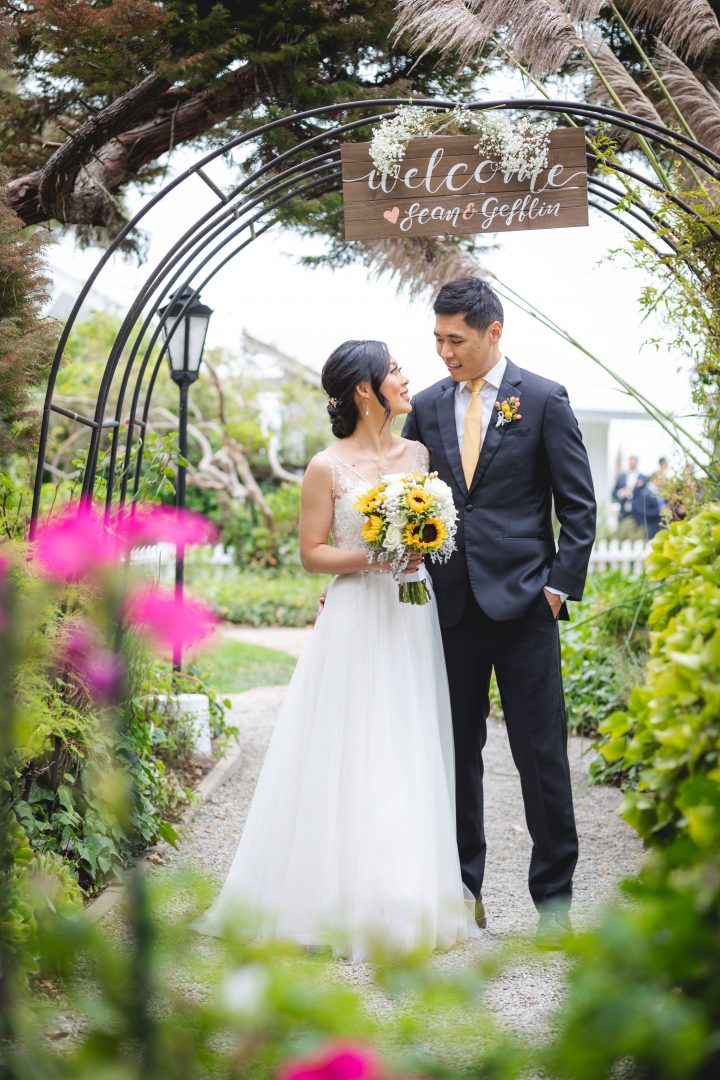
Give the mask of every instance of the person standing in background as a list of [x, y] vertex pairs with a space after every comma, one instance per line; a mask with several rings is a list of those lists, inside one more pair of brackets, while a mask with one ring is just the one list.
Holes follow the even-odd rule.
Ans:
[[637, 455], [630, 455], [627, 470], [619, 473], [611, 496], [619, 505], [618, 523], [633, 515], [633, 496], [636, 485], [640, 479], [645, 480], [638, 468], [639, 461]]

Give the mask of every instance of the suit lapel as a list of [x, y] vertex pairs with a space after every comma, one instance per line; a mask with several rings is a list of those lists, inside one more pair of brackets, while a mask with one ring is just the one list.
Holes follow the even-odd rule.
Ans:
[[[478, 484], [486, 471], [500, 444], [504, 435], [507, 425], [496, 426], [495, 410], [493, 410], [488, 429], [485, 435], [474, 476], [469, 490], [472, 491]], [[508, 358], [505, 374], [497, 395], [497, 400], [501, 401], [512, 395], [521, 396], [519, 389], [522, 380], [520, 369]]]
[[455, 383], [450, 380], [438, 398], [436, 404], [437, 414], [440, 432], [448, 461], [451, 469], [461, 490], [466, 491], [467, 489], [462, 467], [460, 447], [458, 441], [455, 414]]

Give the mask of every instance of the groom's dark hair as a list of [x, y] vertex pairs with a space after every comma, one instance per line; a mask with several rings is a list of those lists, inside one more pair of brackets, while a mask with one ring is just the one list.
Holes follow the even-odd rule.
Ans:
[[435, 314], [462, 314], [467, 325], [480, 332], [484, 332], [494, 321], [504, 324], [504, 312], [500, 300], [490, 287], [480, 278], [467, 277], [448, 282], [441, 289], [433, 305]]

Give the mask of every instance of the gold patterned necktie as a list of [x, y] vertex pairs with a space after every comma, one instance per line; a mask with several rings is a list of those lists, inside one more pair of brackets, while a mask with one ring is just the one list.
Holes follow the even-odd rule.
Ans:
[[465, 416], [461, 460], [468, 490], [470, 488], [479, 457], [482, 440], [482, 398], [481, 393], [486, 381], [482, 378], [477, 378], [470, 381], [471, 398]]

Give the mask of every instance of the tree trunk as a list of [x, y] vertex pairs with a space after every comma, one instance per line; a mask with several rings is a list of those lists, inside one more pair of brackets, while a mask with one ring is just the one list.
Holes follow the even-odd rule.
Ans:
[[[266, 70], [248, 65], [221, 78], [210, 88], [188, 97], [172, 101], [171, 95], [162, 92], [168, 83], [159, 76], [152, 75], [78, 128], [49, 159], [44, 168], [13, 180], [4, 188], [3, 199], [25, 224], [36, 224], [53, 218], [67, 224], [119, 227], [123, 219], [112, 197], [146, 165], [156, 160], [179, 144], [207, 133], [218, 122], [259, 103], [269, 91], [278, 92]], [[156, 111], [151, 119], [128, 128], [128, 121], [156, 100]]]

